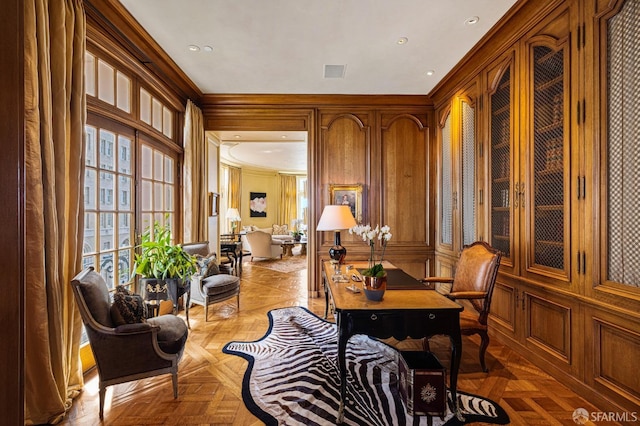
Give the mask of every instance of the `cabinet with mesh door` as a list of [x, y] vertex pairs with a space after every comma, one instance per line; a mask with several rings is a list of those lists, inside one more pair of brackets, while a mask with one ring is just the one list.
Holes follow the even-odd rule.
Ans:
[[427, 415], [444, 417], [446, 410], [447, 395], [446, 384], [446, 370], [433, 353], [418, 351], [401, 351], [398, 356], [399, 374], [399, 392], [409, 415]]

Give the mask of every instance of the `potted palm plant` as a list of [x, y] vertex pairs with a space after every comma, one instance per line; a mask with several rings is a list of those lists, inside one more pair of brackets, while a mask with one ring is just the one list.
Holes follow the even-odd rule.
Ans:
[[171, 231], [168, 224], [162, 226], [156, 221], [153, 227], [146, 230], [141, 237], [140, 252], [134, 255], [135, 262], [133, 268], [133, 274], [141, 277], [141, 286], [145, 291], [146, 299], [153, 293], [158, 299], [160, 293], [167, 293], [175, 305], [179, 296], [185, 291], [179, 291], [184, 288], [184, 281], [197, 272], [197, 265], [196, 258], [188, 253], [179, 245], [171, 244]]

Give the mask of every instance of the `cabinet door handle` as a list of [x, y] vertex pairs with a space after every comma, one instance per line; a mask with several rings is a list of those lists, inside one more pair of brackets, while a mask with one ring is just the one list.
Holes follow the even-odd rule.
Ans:
[[372, 321], [376, 321], [378, 319], [376, 314], [371, 314], [371, 317], [370, 317]]
[[428, 316], [428, 317], [430, 320], [434, 320], [436, 317], [437, 316], [433, 313], [430, 313]]
[[525, 185], [526, 184], [522, 183], [520, 185], [521, 190], [520, 191], [520, 205], [523, 209], [525, 206]]
[[518, 188], [519, 186], [518, 182], [515, 182], [514, 185], [514, 208], [518, 209], [518, 200], [519, 192]]

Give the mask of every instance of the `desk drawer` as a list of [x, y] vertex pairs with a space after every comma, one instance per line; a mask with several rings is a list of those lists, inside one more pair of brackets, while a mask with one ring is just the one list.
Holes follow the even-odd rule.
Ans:
[[348, 323], [347, 329], [350, 335], [357, 334], [364, 334], [381, 338], [394, 337], [398, 339], [403, 339], [409, 337], [420, 338], [437, 334], [447, 334], [459, 330], [459, 318], [457, 312], [436, 311], [432, 312], [418, 311], [414, 312], [376, 311], [363, 311], [358, 313], [351, 312], [346, 314], [343, 319]]

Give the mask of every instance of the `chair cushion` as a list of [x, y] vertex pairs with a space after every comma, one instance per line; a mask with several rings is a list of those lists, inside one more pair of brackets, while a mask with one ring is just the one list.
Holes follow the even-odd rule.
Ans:
[[199, 270], [198, 274], [203, 278], [219, 274], [220, 272], [216, 256], [217, 255], [213, 254], [209, 256], [205, 256], [195, 255]]
[[272, 227], [273, 228], [272, 235], [289, 235], [288, 229], [288, 225], [286, 224], [281, 225], [273, 224]]
[[130, 324], [144, 322], [147, 316], [147, 309], [142, 297], [139, 295], [129, 292], [125, 286], [118, 285], [113, 296], [113, 303], [110, 309], [111, 319], [116, 326], [126, 324]]
[[147, 320], [149, 324], [160, 327], [157, 337], [159, 347], [166, 353], [175, 354], [180, 352], [183, 348], [188, 336], [188, 329], [184, 321], [181, 318], [170, 314], [154, 317]]
[[240, 283], [239, 277], [233, 275], [221, 274], [206, 278], [202, 282], [203, 293], [209, 296], [220, 296], [226, 293], [235, 292], [238, 290]]
[[83, 298], [87, 306], [88, 310], [96, 321], [102, 325], [111, 328], [113, 324], [110, 312], [110, 300], [109, 291], [101, 275], [95, 272], [86, 275], [83, 281], [79, 282], [78, 287], [82, 293]]

